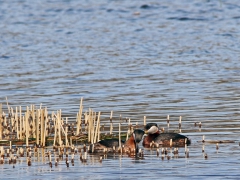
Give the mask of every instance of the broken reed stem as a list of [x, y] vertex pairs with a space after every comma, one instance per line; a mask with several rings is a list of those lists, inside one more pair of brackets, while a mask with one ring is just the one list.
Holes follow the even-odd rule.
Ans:
[[80, 132], [81, 128], [81, 120], [83, 108], [82, 102], [83, 104], [83, 98], [81, 98], [80, 102], [79, 113], [78, 111], [77, 121], [77, 125], [76, 134], [77, 136]]

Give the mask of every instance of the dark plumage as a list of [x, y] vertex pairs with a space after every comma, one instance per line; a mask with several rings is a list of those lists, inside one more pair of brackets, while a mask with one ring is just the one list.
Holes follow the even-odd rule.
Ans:
[[154, 142], [154, 144], [156, 144], [168, 146], [170, 145], [170, 139], [172, 139], [172, 145], [175, 146], [184, 146], [185, 144], [185, 140], [186, 138], [186, 143], [188, 146], [191, 142], [190, 139], [183, 135], [176, 133], [169, 133], [165, 132], [161, 133], [156, 123], [148, 123], [145, 127], [145, 131], [148, 135], [144, 138], [143, 142], [143, 146], [146, 147], [150, 147], [150, 144]]
[[[123, 151], [126, 152], [130, 151], [129, 150], [134, 152], [134, 153], [138, 152], [138, 143], [141, 141], [144, 134], [144, 131], [139, 129], [136, 129], [132, 134], [128, 140], [124, 142], [125, 141], [121, 141], [121, 146], [123, 147]], [[115, 147], [117, 151], [117, 149], [119, 146], [119, 139], [104, 139], [106, 140], [102, 140], [92, 145], [90, 145], [90, 149], [89, 151], [90, 153], [94, 152], [98, 153], [99, 152], [104, 152], [107, 148], [107, 152], [114, 152], [114, 147]], [[94, 150], [93, 152], [93, 148], [94, 146]], [[135, 152], [133, 151], [134, 149], [135, 151]]]

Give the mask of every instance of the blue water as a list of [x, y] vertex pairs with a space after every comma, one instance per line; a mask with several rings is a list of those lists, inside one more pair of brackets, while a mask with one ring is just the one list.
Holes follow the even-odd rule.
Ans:
[[[174, 130], [178, 128], [178, 118], [182, 115], [183, 133], [191, 133], [194, 144], [202, 137], [195, 133], [210, 133], [208, 138], [217, 139], [222, 138], [239, 141], [240, 126], [239, 122], [240, 86], [240, 66], [239, 62], [240, 54], [239, 30], [240, 24], [240, 5], [238, 0], [224, 1], [219, 0], [203, 1], [176, 0], [150, 1], [107, 0], [91, 1], [64, 0], [60, 1], [42, 0], [22, 0], [0, 1], [0, 99], [6, 112], [6, 96], [11, 107], [20, 106], [24, 107], [32, 105], [47, 107], [51, 112], [61, 109], [64, 116], [74, 119], [78, 110], [81, 96], [83, 98], [84, 112], [91, 108], [96, 112], [101, 111], [103, 121], [109, 120], [110, 111], [114, 110], [113, 119], [117, 124], [120, 115], [124, 118], [131, 118], [132, 122], [142, 123], [143, 116], [147, 116], [147, 122], [157, 122], [166, 128], [166, 117], [170, 114], [170, 127]], [[31, 172], [27, 178], [32, 179], [50, 178], [52, 174], [57, 179], [67, 178], [70, 173], [71, 179], [85, 179], [85, 177], [95, 179], [129, 179], [139, 176], [153, 179], [161, 177], [166, 178], [216, 179], [231, 178], [236, 179], [239, 174], [238, 155], [231, 154], [231, 148], [226, 146], [221, 155], [215, 155], [207, 160], [203, 159], [201, 153], [187, 160], [181, 159], [163, 162], [148, 156], [138, 163], [127, 158], [122, 159], [119, 166], [119, 159], [109, 159], [100, 166], [96, 164], [96, 171], [101, 175], [92, 177], [94, 173], [93, 167], [86, 165], [81, 165], [67, 170], [63, 168], [52, 171], [44, 170], [44, 175], [35, 176], [34, 171], [41, 172], [37, 166], [23, 167], [15, 170], [25, 179], [25, 171]], [[200, 132], [198, 127], [194, 127], [194, 122], [202, 122], [202, 128]], [[140, 174], [145, 167], [150, 168], [147, 174]], [[74, 177], [80, 172], [79, 168], [84, 170], [83, 176]], [[230, 146], [236, 148], [233, 152], [238, 153], [238, 143]], [[5, 165], [1, 165], [2, 173], [7, 173]], [[189, 148], [201, 148], [200, 145], [193, 145]], [[109, 171], [109, 167], [114, 167], [115, 171]], [[227, 134], [221, 135], [222, 131]], [[132, 166], [128, 167], [129, 162]]]

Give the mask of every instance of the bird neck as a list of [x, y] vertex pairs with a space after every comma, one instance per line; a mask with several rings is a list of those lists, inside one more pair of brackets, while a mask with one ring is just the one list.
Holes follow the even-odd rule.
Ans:
[[128, 148], [135, 149], [136, 148], [135, 141], [133, 135], [125, 142], [124, 146]]

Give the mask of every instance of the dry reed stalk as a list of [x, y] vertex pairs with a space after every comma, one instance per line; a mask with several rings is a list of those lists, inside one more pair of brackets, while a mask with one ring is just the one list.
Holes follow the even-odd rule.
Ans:
[[0, 120], [0, 140], [2, 140], [3, 129], [2, 124], [2, 120], [3, 120], [1, 115]]
[[2, 107], [2, 103], [0, 103], [0, 139], [2, 139], [3, 129], [2, 125], [3, 123], [3, 114]]
[[0, 103], [0, 116], [1, 118], [3, 114], [2, 107], [2, 103]]
[[65, 129], [65, 142], [66, 146], [69, 146], [67, 135], [68, 133], [68, 126], [66, 126]]
[[90, 139], [91, 144], [93, 139], [93, 137], [92, 139], [93, 135], [93, 129], [92, 131], [93, 127], [93, 111], [94, 110], [90, 109], [89, 114], [90, 115], [88, 120], [89, 122], [89, 127], [90, 135], [89, 133]]
[[[94, 143], [98, 142], [97, 141], [97, 137], [98, 133], [100, 130], [100, 116], [101, 112], [99, 112], [98, 115], [97, 124], [96, 125], [94, 138], [93, 144]], [[99, 140], [99, 137], [98, 138]]]
[[18, 109], [16, 106], [15, 119], [16, 124], [15, 122], [16, 127], [15, 125], [17, 139], [19, 139], [19, 132], [18, 128], [19, 130], [18, 126], [19, 128], [18, 123]]
[[146, 125], [146, 116], [144, 116], [144, 128]]
[[[128, 129], [126, 138], [126, 142], [128, 140], [129, 136], [131, 133], [131, 122], [129, 117], [128, 124]], [[145, 117], [145, 116], [144, 115], [144, 117]]]
[[2, 111], [3, 113], [2, 109], [2, 105], [0, 102], [0, 139], [2, 139], [3, 129], [2, 125], [3, 123], [3, 119], [2, 116], [3, 118], [3, 114]]
[[10, 125], [10, 132], [13, 132], [14, 118], [15, 116], [14, 115], [13, 108], [11, 106], [11, 111], [10, 122], [11, 120]]
[[121, 123], [119, 123], [119, 146], [121, 149]]
[[59, 142], [60, 148], [62, 146], [61, 133], [60, 124], [61, 126], [61, 110], [57, 112], [57, 122], [58, 132]]
[[89, 114], [87, 116], [88, 132], [88, 142], [92, 141], [91, 140], [91, 122], [92, 124], [91, 117], [91, 110], [89, 107]]
[[[67, 128], [68, 128], [68, 126], [66, 126], [64, 131], [64, 128], [60, 122], [60, 126], [62, 130], [62, 133], [65, 135], [65, 140], [67, 141], [65, 142], [66, 144], [65, 145], [68, 146], [68, 140], [67, 140], [67, 131], [68, 129]], [[65, 131], [65, 130], [67, 130]]]
[[44, 111], [40, 105], [41, 109], [40, 107], [40, 132], [39, 136], [40, 140], [40, 145], [43, 145], [43, 139], [44, 127], [43, 129], [44, 123]]
[[101, 112], [99, 112], [98, 117], [98, 135], [97, 142], [100, 141], [100, 126], [101, 128], [100, 123], [100, 118]]
[[47, 119], [48, 115], [47, 108], [45, 108], [44, 111], [44, 125], [43, 130], [44, 128], [43, 135], [43, 146], [45, 146], [45, 145], [46, 141], [45, 143], [47, 132], [47, 128], [46, 130], [47, 124]]
[[29, 131], [28, 126], [29, 128], [28, 121], [28, 112], [29, 111], [25, 112], [25, 119], [24, 117], [25, 121], [25, 129], [26, 143], [26, 147], [28, 147], [29, 143], [28, 145]]
[[179, 129], [181, 129], [181, 123], [182, 117], [180, 115], [179, 120]]
[[95, 124], [96, 116], [96, 112], [94, 112], [92, 111], [94, 115], [92, 121], [93, 121], [91, 129], [91, 143], [94, 143], [94, 139], [95, 129]]
[[35, 122], [36, 116], [36, 112], [35, 114], [36, 110], [35, 112], [35, 107], [33, 104], [31, 108], [32, 123], [32, 130], [33, 138], [36, 138], [36, 132], [35, 134], [36, 130], [36, 120]]
[[54, 141], [53, 146], [57, 145], [56, 144], [57, 130], [57, 119], [56, 115], [54, 119], [54, 113], [52, 113], [52, 118], [54, 122]]
[[187, 152], [187, 144], [185, 144], [185, 155]]
[[113, 126], [112, 118], [113, 114], [113, 111], [111, 111], [110, 120], [110, 134], [112, 134]]
[[36, 119], [36, 144], [39, 145], [39, 125], [40, 113], [40, 109], [37, 110]]
[[88, 115], [86, 111], [84, 114], [84, 122], [85, 132], [88, 132]]
[[168, 129], [170, 125], [169, 122], [169, 115], [167, 115], [167, 123]]
[[6, 101], [8, 109], [8, 114], [10, 114], [10, 106], [9, 106], [7, 97], [6, 96]]
[[20, 125], [19, 129], [20, 127], [20, 133], [19, 131], [20, 135], [19, 137], [20, 141], [22, 138], [22, 126], [23, 128], [22, 119], [22, 108], [23, 107], [19, 106], [19, 114], [20, 120], [19, 118]]
[[76, 134], [77, 136], [80, 132], [81, 128], [81, 120], [83, 108], [82, 102], [83, 104], [83, 98], [81, 98], [80, 102], [79, 113], [78, 111], [77, 121], [77, 125]]

